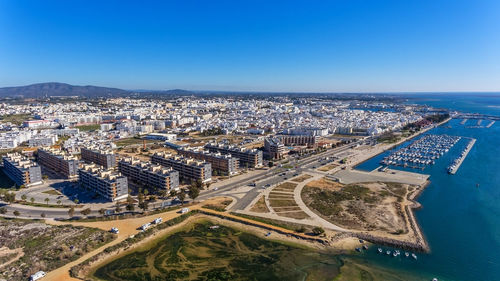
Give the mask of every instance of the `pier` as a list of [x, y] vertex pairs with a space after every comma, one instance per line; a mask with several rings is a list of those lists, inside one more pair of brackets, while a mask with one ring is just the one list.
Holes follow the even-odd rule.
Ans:
[[456, 173], [463, 162], [474, 145], [476, 141], [477, 140], [472, 138], [471, 140], [464, 151], [459, 158], [457, 158], [454, 162], [449, 168], [448, 172], [453, 175], [456, 174]]

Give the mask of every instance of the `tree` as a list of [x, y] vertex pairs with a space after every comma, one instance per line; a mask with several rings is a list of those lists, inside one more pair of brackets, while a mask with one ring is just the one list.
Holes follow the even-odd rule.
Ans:
[[4, 196], [4, 200], [9, 203], [11, 204], [15, 202], [15, 194], [10, 192], [6, 193]]
[[144, 195], [147, 197], [149, 194], [149, 189], [145, 189], [144, 191]]
[[79, 199], [74, 199], [74, 203], [77, 204], [79, 204]]
[[179, 194], [177, 196], [181, 202], [182, 206], [184, 202], [184, 200], [186, 196], [185, 192], [181, 190]]
[[143, 202], [144, 200], [144, 196], [141, 191], [140, 193], [139, 191], [138, 196], [138, 200], [139, 204]]
[[117, 203], [115, 207], [115, 211], [116, 213], [120, 213], [121, 212], [121, 208], [119, 204]]
[[91, 209], [89, 208], [85, 208], [87, 209], [83, 209], [80, 213], [85, 216], [89, 215], [91, 213]]
[[272, 168], [274, 166], [274, 162], [270, 161], [268, 163], [269, 168]]
[[24, 183], [23, 185], [19, 186], [20, 189], [24, 189], [25, 187]]
[[166, 195], [168, 195], [166, 190], [164, 189], [163, 189], [158, 192], [158, 193], [160, 197], [160, 198], [164, 198], [168, 196]]
[[70, 207], [69, 211], [68, 209], [68, 214], [71, 219], [74, 215], [74, 210], [75, 212], [74, 207]]
[[14, 216], [18, 217], [20, 215], [19, 211], [16, 210], [13, 212]]
[[47, 180], [48, 178], [48, 176], [47, 175], [43, 175], [42, 178], [43, 180]]
[[128, 205], [127, 203], [126, 209], [131, 212], [133, 212], [135, 209], [135, 205], [134, 207], [133, 203], [129, 203]]
[[24, 193], [21, 197], [22, 200], [25, 201], [26, 201], [27, 197]]
[[143, 203], [139, 203], [139, 208], [140, 208], [144, 211], [146, 211], [147, 210], [149, 206], [148, 207], [148, 202], [146, 201], [141, 202]]
[[60, 205], [62, 203], [61, 200], [57, 200], [57, 204]]
[[315, 235], [319, 235], [324, 233], [326, 231], [323, 228], [319, 227], [314, 227], [312, 230], [312, 231]]
[[102, 209], [99, 209], [99, 213], [102, 217], [104, 215], [106, 210], [104, 208], [100, 208]]
[[49, 200], [49, 198], [45, 198], [44, 200], [48, 206]]
[[30, 199], [31, 203], [34, 203], [35, 200], [32, 196]]
[[41, 214], [42, 219], [43, 218], [47, 217], [46, 216], [46, 215], [43, 211]]
[[168, 196], [172, 198], [177, 196], [177, 191], [175, 190], [171, 190], [169, 194], [170, 195]]
[[6, 214], [7, 213], [7, 209], [5, 207], [1, 207], [3, 208], [0, 208], [0, 214]]
[[199, 195], [200, 191], [196, 186], [192, 186], [189, 190], [189, 195], [193, 200], [194, 201]]

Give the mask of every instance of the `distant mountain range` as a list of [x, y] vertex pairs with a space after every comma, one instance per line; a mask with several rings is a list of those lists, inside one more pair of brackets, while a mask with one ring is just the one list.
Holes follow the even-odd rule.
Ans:
[[25, 86], [7, 87], [0, 88], [0, 98], [33, 98], [60, 96], [98, 97], [103, 97], [126, 96], [132, 95], [135, 93], [140, 93], [140, 95], [188, 95], [193, 93], [189, 91], [179, 89], [162, 91], [146, 91], [148, 90], [135, 91], [125, 90], [116, 88], [102, 87], [89, 85], [85, 86], [78, 86], [62, 83], [51, 82], [47, 83], [39, 83]]

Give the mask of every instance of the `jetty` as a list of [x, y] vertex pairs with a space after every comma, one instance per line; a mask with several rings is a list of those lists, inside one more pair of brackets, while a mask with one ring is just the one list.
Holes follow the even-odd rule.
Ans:
[[448, 169], [448, 173], [453, 175], [456, 174], [456, 173], [463, 162], [474, 145], [476, 141], [476, 139], [472, 138], [470, 142], [468, 144], [466, 148], [456, 160], [450, 165]]

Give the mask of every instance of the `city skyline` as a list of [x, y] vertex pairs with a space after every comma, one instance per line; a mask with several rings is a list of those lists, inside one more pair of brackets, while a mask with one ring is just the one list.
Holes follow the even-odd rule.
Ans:
[[289, 2], [215, 3], [173, 2], [142, 5], [125, 2], [67, 2], [62, 1], [18, 3], [5, 1], [0, 4], [0, 77], [0, 87], [17, 86], [50, 81], [55, 81], [78, 85], [94, 85], [133, 90], [141, 89], [154, 90], [182, 89], [200, 91], [318, 92], [499, 92], [500, 56], [496, 51], [500, 45], [496, 31], [500, 26], [497, 16], [500, 6], [496, 1], [421, 1], [410, 3], [391, 1], [372, 3], [361, 1], [334, 1], [326, 3]]

